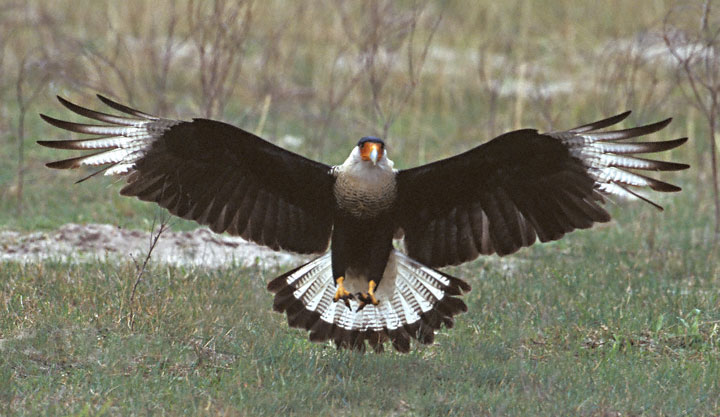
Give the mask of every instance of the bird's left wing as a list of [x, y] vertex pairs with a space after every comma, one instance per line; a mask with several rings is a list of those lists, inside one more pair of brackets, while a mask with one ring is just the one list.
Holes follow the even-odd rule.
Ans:
[[327, 165], [313, 161], [278, 147], [246, 131], [224, 123], [205, 119], [195, 119], [189, 122], [158, 118], [98, 96], [105, 104], [125, 115], [113, 115], [83, 108], [59, 97], [61, 103], [75, 113], [105, 123], [101, 125], [68, 122], [41, 115], [50, 124], [69, 131], [99, 136], [87, 139], [51, 141], [39, 141], [41, 145], [62, 149], [97, 150], [91, 154], [46, 164], [52, 168], [66, 169], [87, 166], [105, 167], [96, 173], [127, 176], [127, 183], [120, 193], [155, 202], [176, 215], [208, 226], [215, 232], [227, 232], [270, 247], [301, 253], [322, 252], [327, 248], [332, 226], [332, 187], [334, 180]]
[[510, 132], [457, 156], [399, 172], [397, 179], [398, 188], [397, 219], [405, 234], [405, 245], [408, 255], [431, 267], [440, 267], [469, 261], [481, 254], [509, 254], [534, 243], [537, 237], [542, 242], [558, 239], [572, 230], [592, 227], [593, 222], [607, 222], [611, 218], [602, 206], [606, 194], [642, 199], [659, 208], [660, 207], [630, 187], [641, 187], [663, 192], [680, 191], [679, 187], [630, 171], [639, 170], [661, 171], [686, 169], [689, 165], [638, 158], [631, 155], [663, 151], [680, 146], [687, 138], [661, 142], [621, 142], [628, 139], [661, 130], [671, 119], [645, 126], [608, 132], [597, 131], [622, 121], [630, 112], [626, 113], [566, 131], [544, 134], [528, 129]]

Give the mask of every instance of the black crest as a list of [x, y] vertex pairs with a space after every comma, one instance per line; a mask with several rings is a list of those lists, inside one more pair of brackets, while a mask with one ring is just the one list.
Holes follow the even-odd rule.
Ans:
[[358, 147], [362, 147], [364, 144], [368, 142], [377, 143], [381, 145], [384, 150], [385, 145], [384, 141], [381, 139], [377, 137], [369, 136], [367, 136], [360, 139], [357, 145]]

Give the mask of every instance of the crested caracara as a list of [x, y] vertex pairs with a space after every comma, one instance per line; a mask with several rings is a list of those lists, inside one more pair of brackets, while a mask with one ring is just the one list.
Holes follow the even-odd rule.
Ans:
[[[661, 208], [637, 191], [638, 187], [671, 193], [681, 188], [635, 172], [682, 170], [689, 165], [641, 158], [634, 155], [664, 151], [683, 145], [687, 138], [657, 142], [624, 141], [662, 130], [671, 120], [629, 129], [602, 131], [626, 118], [630, 112], [564, 131], [542, 133], [530, 128], [507, 133], [457, 156], [407, 170], [395, 170], [383, 140], [373, 137], [362, 137], [343, 164], [332, 167], [287, 151], [235, 126], [211, 120], [177, 121], [153, 116], [98, 96], [101, 101], [123, 115], [115, 115], [87, 109], [58, 98], [66, 108], [102, 124], [84, 124], [69, 122], [42, 115], [45, 121], [64, 130], [96, 136], [90, 138], [38, 142], [52, 148], [95, 151], [89, 154], [46, 164], [52, 168], [65, 169], [97, 165], [105, 175], [123, 175], [128, 179], [120, 194], [158, 203], [173, 214], [271, 248], [321, 256], [272, 280], [267, 288], [275, 294], [273, 309], [286, 313], [289, 325], [309, 330], [311, 341], [333, 340], [339, 347], [364, 349], [366, 340], [377, 350], [388, 340], [397, 351], [408, 352], [411, 338], [428, 345], [441, 325], [452, 328], [454, 316], [468, 309], [459, 296], [471, 287], [464, 281], [436, 269], [469, 261], [483, 254], [507, 255], [533, 243], [557, 240], [569, 232], [611, 220], [603, 206], [606, 196], [636, 197]], [[403, 236], [404, 252], [394, 248], [393, 239]]]

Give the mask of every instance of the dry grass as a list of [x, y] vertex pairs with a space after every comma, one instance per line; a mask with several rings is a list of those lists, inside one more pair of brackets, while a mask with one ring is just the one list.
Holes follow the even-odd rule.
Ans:
[[[135, 268], [107, 263], [72, 265], [48, 262], [38, 265], [0, 264], [0, 404], [3, 414], [137, 415], [142, 414], [289, 414], [620, 415], [710, 415], [719, 413], [718, 342], [720, 258], [713, 240], [708, 128], [698, 111], [688, 111], [687, 87], [663, 42], [663, 24], [670, 2], [484, 1], [471, 2], [343, 1], [292, 2], [280, 1], [204, 2], [140, 1], [48, 2], [7, 0], [0, 7], [0, 226], [21, 229], [53, 228], [67, 222], [100, 222], [147, 230], [157, 212], [151, 206], [116, 196], [117, 187], [105, 178], [71, 186], [83, 174], [50, 172], [42, 166], [58, 153], [33, 145], [36, 139], [60, 138], [63, 134], [41, 123], [36, 113], [60, 114], [56, 93], [93, 107], [96, 91], [164, 116], [186, 118], [209, 115], [235, 124], [303, 154], [337, 164], [361, 135], [385, 135], [397, 167], [406, 167], [458, 153], [514, 127], [565, 128], [632, 108], [631, 124], [674, 116], [675, 120], [658, 138], [692, 137], [690, 142], [669, 157], [693, 163], [694, 170], [671, 174], [684, 193], [660, 200], [669, 209], [661, 215], [639, 205], [613, 209], [618, 220], [612, 228], [576, 233], [562, 241], [521, 251], [509, 265], [490, 257], [450, 272], [470, 278], [474, 288], [467, 298], [470, 309], [454, 329], [438, 336], [440, 344], [405, 355], [357, 355], [310, 344], [302, 332], [287, 329], [282, 316], [271, 313], [264, 283], [277, 272], [242, 269], [202, 270], [151, 266], [136, 292], [135, 329], [126, 326]], [[678, 30], [692, 30], [692, 17], [678, 20]], [[17, 199], [23, 200], [23, 216], [16, 216]], [[195, 227], [179, 221], [175, 228]]]
[[[85, 105], [98, 106], [93, 94], [100, 92], [150, 112], [181, 118], [212, 116], [240, 126], [306, 155], [332, 163], [340, 162], [349, 146], [366, 134], [386, 137], [399, 168], [456, 154], [516, 126], [532, 126], [544, 130], [566, 128], [628, 109], [636, 110], [629, 123], [650, 122], [671, 115], [677, 119], [663, 134], [669, 138], [689, 135], [695, 139], [672, 156], [704, 167], [695, 171], [700, 193], [711, 172], [705, 160], [710, 146], [701, 114], [682, 111], [688, 104], [671, 58], [662, 41], [663, 18], [669, 9], [662, 1], [638, 7], [631, 1], [616, 2], [612, 6], [549, 1], [464, 3], [460, 2], [324, 1], [289, 5], [282, 1], [228, 3], [224, 2], [125, 2], [97, 1], [79, 8], [72, 2], [20, 2], [7, 4], [0, 20], [3, 34], [0, 46], [0, 99], [0, 135], [14, 145], [0, 146], [0, 207], [9, 226], [27, 228], [71, 221], [75, 208], [56, 218], [58, 208], [35, 197], [46, 184], [67, 184], [68, 178], [41, 168], [56, 153], [34, 146], [34, 140], [63, 136], [34, 117], [37, 112], [61, 113], [53, 95], [61, 94]], [[10, 216], [20, 199], [26, 202], [24, 217]], [[24, 142], [17, 143], [18, 130], [24, 122]], [[24, 86], [21, 107], [16, 93], [18, 85]], [[28, 95], [40, 86], [39, 96], [28, 102]], [[120, 210], [133, 213], [138, 206]], [[94, 207], [92, 212], [103, 213], [102, 207]]]

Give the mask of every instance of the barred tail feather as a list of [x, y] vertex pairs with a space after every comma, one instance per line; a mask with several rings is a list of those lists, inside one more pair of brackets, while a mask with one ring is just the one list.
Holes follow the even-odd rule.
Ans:
[[385, 274], [376, 293], [380, 302], [377, 306], [369, 305], [358, 311], [358, 301], [350, 300], [350, 309], [341, 302], [334, 302], [335, 285], [332, 273], [330, 252], [310, 262], [276, 278], [268, 284], [268, 289], [276, 294], [273, 307], [275, 311], [286, 313], [290, 326], [309, 330], [310, 340], [318, 342], [333, 340], [338, 347], [365, 350], [365, 340], [377, 351], [382, 351], [384, 342], [390, 341], [395, 349], [401, 352], [409, 352], [411, 338], [425, 344], [433, 344], [435, 332], [443, 325], [449, 328], [454, 325], [453, 316], [468, 310], [465, 303], [456, 296], [470, 290], [470, 286], [462, 280], [425, 266], [398, 251], [394, 251]]

